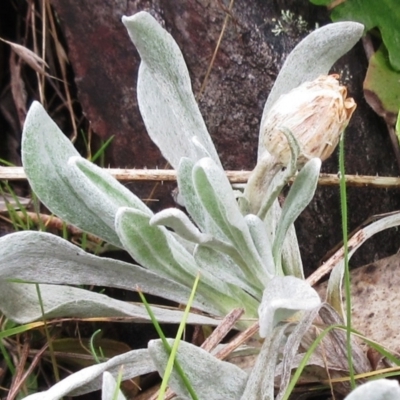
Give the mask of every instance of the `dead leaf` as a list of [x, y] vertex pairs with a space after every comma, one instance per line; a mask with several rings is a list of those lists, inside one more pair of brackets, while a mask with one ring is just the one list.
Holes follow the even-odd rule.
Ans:
[[[378, 342], [393, 353], [400, 353], [400, 296], [399, 292], [400, 282], [400, 254], [397, 254], [358, 268], [351, 271], [351, 291], [352, 313], [352, 326], [370, 339]], [[324, 296], [326, 288], [326, 282], [316, 288], [320, 295]]]
[[40, 74], [46, 75], [45, 67], [48, 67], [47, 63], [39, 56], [29, 49], [21, 45], [0, 38], [0, 40], [10, 45], [13, 51], [25, 62], [33, 69]]
[[26, 105], [27, 98], [26, 94], [25, 85], [23, 80], [21, 76], [21, 64], [22, 63], [18, 62], [15, 52], [10, 55], [10, 59], [9, 63], [10, 65], [11, 87], [11, 91], [20, 126], [21, 130], [24, 124], [27, 112]]

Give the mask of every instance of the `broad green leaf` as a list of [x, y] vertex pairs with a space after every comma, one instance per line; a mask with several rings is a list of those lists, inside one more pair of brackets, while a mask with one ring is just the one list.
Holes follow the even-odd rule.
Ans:
[[[140, 111], [149, 134], [152, 139], [172, 166], [177, 169], [181, 158], [187, 157], [194, 161], [204, 157], [204, 149], [215, 162], [220, 165], [219, 158], [201, 115], [193, 94], [188, 70], [180, 50], [172, 36], [148, 13], [140, 12], [130, 17], [123, 17], [122, 21], [127, 29], [130, 37], [139, 52], [142, 61], [139, 70], [137, 91]], [[203, 148], [192, 143], [194, 137]]]
[[[287, 58], [281, 69], [265, 105], [260, 126], [264, 127], [264, 122], [270, 109], [277, 99], [283, 94], [287, 93], [304, 82], [314, 80], [320, 75], [328, 73], [334, 63], [354, 46], [361, 37], [364, 30], [364, 26], [355, 22], [339, 22], [324, 26], [312, 32], [297, 45]], [[260, 135], [258, 151], [258, 159], [264, 153], [263, 136], [264, 132], [260, 129]]]
[[388, 123], [393, 124], [396, 120], [400, 105], [400, 71], [395, 71], [389, 63], [387, 51], [382, 44], [379, 49], [371, 56], [366, 76], [363, 85], [365, 97], [367, 101], [377, 114], [383, 117]]
[[395, 128], [397, 139], [398, 137], [399, 144], [400, 142], [400, 112], [398, 112], [397, 117]]
[[54, 385], [46, 391], [37, 393], [24, 398], [27, 400], [58, 400], [68, 395], [72, 395], [76, 396], [95, 391], [101, 389], [103, 374], [106, 370], [111, 373], [113, 377], [117, 377], [121, 370], [123, 380], [127, 380], [135, 377], [155, 371], [155, 366], [151, 359], [147, 349], [140, 349], [131, 351], [115, 357], [106, 362], [90, 366], [70, 375]]
[[286, 199], [283, 207], [281, 217], [277, 227], [276, 236], [273, 245], [273, 254], [276, 265], [277, 263], [278, 272], [281, 267], [281, 251], [287, 232], [299, 215], [309, 203], [313, 197], [317, 186], [321, 164], [321, 159], [315, 158], [307, 162], [307, 163], [298, 174], [295, 181], [292, 186]]
[[354, 0], [346, 0], [335, 3], [333, 0], [311, 0], [312, 4], [334, 6], [331, 15], [332, 21], [356, 21], [365, 25], [366, 30], [370, 30], [374, 28], [379, 28], [383, 41], [389, 52], [390, 63], [395, 70], [400, 71], [400, 57], [399, 53], [400, 33], [398, 28], [400, 19], [400, 10], [398, 0], [382, 0], [378, 1]]
[[381, 379], [365, 383], [359, 386], [348, 395], [344, 400], [363, 400], [367, 399], [372, 400], [396, 400], [400, 399], [400, 389], [399, 382], [395, 380]]
[[[237, 399], [239, 400], [244, 389], [247, 378], [247, 374], [238, 367], [230, 363], [221, 361], [217, 359], [209, 353], [198, 347], [186, 342], [181, 342], [178, 349], [177, 355], [177, 359], [185, 373], [199, 400], [218, 400]], [[169, 355], [162, 344], [161, 340], [154, 340], [149, 342], [148, 348], [150, 355], [160, 374], [163, 376], [168, 360]], [[175, 370], [171, 374], [169, 385], [178, 396], [183, 399], [189, 399], [190, 396], [180, 377]], [[171, 347], [175, 340], [167, 339]]]
[[[141, 322], [150, 322], [150, 318], [143, 305], [137, 305], [113, 299], [105, 295], [86, 290], [68, 286], [41, 284], [40, 290], [46, 318], [60, 318], [69, 317], [80, 318], [103, 317], [128, 317]], [[42, 319], [42, 315], [35, 284], [17, 283], [0, 280], [0, 311], [10, 319], [22, 324]], [[182, 311], [154, 307], [154, 313], [160, 322], [169, 323], [179, 323], [184, 315]], [[187, 323], [204, 324], [216, 324], [216, 320], [191, 313]]]
[[321, 302], [319, 295], [306, 281], [290, 276], [283, 277], [277, 276], [270, 280], [264, 290], [263, 296], [259, 310], [260, 337], [268, 337], [279, 323], [290, 317], [299, 311], [312, 309], [318, 306]]
[[56, 215], [85, 231], [92, 233], [117, 246], [121, 246], [118, 238], [113, 229], [102, 220], [98, 211], [90, 208], [77, 192], [77, 188], [84, 187], [84, 181], [74, 174], [73, 169], [68, 163], [69, 157], [80, 157], [71, 143], [64, 135], [38, 102], [34, 102], [31, 106], [24, 125], [22, 140], [22, 163], [32, 189], [42, 202]]
[[253, 242], [249, 229], [240, 210], [228, 179], [222, 169], [209, 158], [204, 158], [197, 162], [193, 169], [193, 181], [197, 195], [208, 214], [215, 223], [238, 251], [241, 256], [248, 266], [244, 272], [248, 279], [254, 284], [259, 281], [262, 286], [268, 281], [268, 277], [264, 272], [262, 261]]

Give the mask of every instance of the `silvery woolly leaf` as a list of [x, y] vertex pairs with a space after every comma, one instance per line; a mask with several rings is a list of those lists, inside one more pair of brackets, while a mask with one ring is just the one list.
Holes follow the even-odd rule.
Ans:
[[303, 310], [309, 310], [318, 306], [321, 302], [319, 295], [306, 281], [290, 276], [276, 276], [269, 281], [264, 290], [263, 296], [259, 310], [260, 337], [268, 337], [276, 326], [279, 323], [292, 316], [297, 312]]
[[[196, 102], [192, 90], [189, 74], [181, 52], [173, 38], [149, 13], [140, 12], [130, 17], [123, 17], [122, 21], [127, 29], [130, 37], [139, 52], [142, 61], [139, 68], [137, 94], [140, 111], [150, 137], [160, 149], [164, 156], [175, 169], [177, 169], [181, 158], [188, 157], [195, 162], [204, 156], [203, 148], [216, 163], [220, 165], [220, 161]], [[193, 137], [197, 138], [203, 149], [193, 143]]]
[[[260, 209], [257, 214], [258, 217], [263, 220], [274, 202], [278, 197], [284, 187], [289, 181], [297, 172], [297, 160], [300, 153], [301, 152], [300, 145], [290, 130], [284, 127], [280, 127], [285, 136], [290, 149], [291, 154], [289, 163], [283, 171], [279, 171], [265, 187], [258, 193], [256, 195], [263, 199]], [[257, 165], [253, 173], [257, 173]], [[266, 162], [264, 158], [258, 161]]]
[[283, 206], [280, 220], [277, 227], [275, 239], [273, 245], [273, 254], [278, 270], [281, 268], [281, 250], [288, 230], [300, 214], [309, 203], [313, 197], [317, 186], [321, 164], [321, 159], [315, 158], [307, 162], [305, 166], [301, 170], [297, 176], [291, 188]]
[[197, 162], [193, 169], [193, 182], [198, 198], [210, 217], [221, 230], [230, 242], [237, 250], [248, 266], [244, 272], [248, 279], [253, 284], [259, 281], [262, 286], [267, 282], [268, 278], [264, 272], [262, 261], [253, 242], [249, 229], [240, 210], [233, 192], [230, 183], [223, 170], [209, 158], [204, 158]]
[[25, 400], [58, 400], [68, 395], [72, 395], [76, 396], [95, 391], [101, 389], [103, 373], [107, 371], [111, 373], [113, 377], [117, 377], [120, 370], [122, 371], [122, 379], [127, 380], [148, 373], [153, 372], [155, 368], [147, 349], [138, 349], [114, 357], [106, 362], [94, 365], [83, 369], [70, 375], [54, 385], [46, 391], [38, 393], [25, 397]]
[[119, 388], [117, 387], [117, 383], [113, 376], [107, 371], [106, 370], [103, 374], [102, 391], [102, 400], [126, 400], [125, 396], [123, 394]]
[[240, 400], [245, 400], [274, 399], [275, 379], [275, 373], [278, 362], [278, 358], [281, 351], [281, 347], [286, 338], [285, 332], [290, 324], [287, 323], [276, 328], [265, 340], [263, 344], [254, 366], [247, 381], [245, 389], [243, 394], [240, 398]]
[[[125, 248], [132, 256], [136, 260], [145, 267], [160, 275], [191, 288], [197, 275], [200, 271], [193, 257], [175, 238], [165, 227], [149, 225], [150, 217], [146, 214], [138, 210], [127, 208], [122, 208], [117, 212], [116, 221], [116, 230]], [[218, 315], [235, 307], [235, 302], [231, 296], [229, 288], [224, 282], [217, 280], [204, 271], [201, 276], [195, 299], [200, 309]]]
[[274, 260], [272, 254], [272, 247], [266, 227], [262, 220], [256, 216], [252, 214], [245, 215], [245, 220], [249, 228], [250, 233], [253, 239], [254, 244], [262, 260], [264, 268], [265, 274], [271, 278], [276, 274], [275, 265]]
[[[304, 280], [304, 275], [303, 266], [294, 224], [291, 224], [288, 230], [283, 244], [282, 253], [282, 269], [286, 275], [292, 275]], [[277, 200], [275, 200], [265, 218], [264, 223], [268, 235], [272, 244], [275, 239], [275, 237], [277, 226], [282, 214], [281, 208]]]
[[[310, 310], [304, 312], [299, 322], [297, 322], [292, 331], [288, 336], [288, 338], [284, 346], [282, 354], [282, 372], [280, 378], [280, 385], [279, 392], [275, 400], [279, 400], [283, 398], [292, 377], [292, 369], [297, 368], [296, 359], [300, 345], [304, 336], [310, 328], [315, 319], [318, 315], [322, 302], [320, 305]], [[275, 369], [275, 373], [276, 371], [278, 368]]]
[[[144, 306], [132, 304], [113, 299], [105, 295], [82, 289], [67, 286], [40, 284], [40, 291], [46, 318], [56, 318], [73, 317], [80, 318], [103, 317], [129, 317], [140, 322], [151, 322], [150, 318]], [[34, 284], [16, 283], [0, 280], [0, 310], [9, 318], [18, 323], [25, 323], [42, 319], [42, 314], [37, 292]], [[153, 311], [158, 321], [168, 323], [180, 323], [183, 317], [182, 311], [154, 307]], [[216, 325], [216, 320], [198, 315], [190, 314], [187, 323]]]
[[[269, 96], [264, 108], [260, 127], [264, 127], [264, 122], [271, 107], [281, 95], [287, 93], [304, 82], [314, 80], [320, 75], [327, 74], [335, 62], [352, 48], [362, 36], [364, 29], [364, 25], [354, 22], [339, 22], [327, 25], [312, 32], [297, 45], [287, 58], [281, 69]], [[259, 159], [265, 150], [261, 139], [264, 132], [260, 128], [260, 136], [258, 152]]]
[[97, 211], [92, 210], [76, 192], [76, 185], [83, 185], [83, 181], [78, 181], [71, 184], [70, 180], [72, 167], [68, 164], [69, 157], [80, 157], [79, 154], [53, 121], [48, 115], [40, 103], [34, 102], [29, 109], [24, 126], [22, 138], [22, 148], [21, 152], [23, 166], [29, 182], [33, 190], [42, 202], [56, 215], [85, 231], [92, 233], [119, 247], [119, 240], [113, 229], [102, 221]]
[[400, 388], [399, 384], [396, 380], [380, 379], [365, 383], [359, 386], [355, 389], [347, 396], [346, 396], [345, 400], [366, 400], [364, 399], [373, 400], [396, 400], [400, 399]]
[[191, 221], [187, 215], [180, 210], [176, 208], [169, 208], [161, 211], [154, 215], [150, 220], [150, 225], [162, 225], [172, 229], [176, 233], [183, 238], [192, 242], [197, 243], [204, 243], [208, 242], [212, 240], [212, 236], [208, 234], [202, 233], [199, 230]]
[[[209, 353], [202, 349], [186, 342], [181, 341], [177, 353], [177, 359], [195, 392], [199, 400], [215, 400], [240, 399], [242, 393], [247, 379], [247, 374], [235, 365], [218, 360]], [[150, 341], [148, 347], [150, 355], [161, 376], [163, 376], [168, 361], [169, 355], [166, 351], [160, 339]], [[173, 369], [169, 382], [170, 387], [183, 399], [191, 399], [190, 395], [178, 374]], [[167, 339], [172, 348], [174, 339]]]
[[200, 200], [196, 192], [193, 181], [193, 170], [195, 163], [187, 157], [183, 157], [180, 162], [177, 173], [177, 179], [179, 192], [184, 201], [184, 206], [193, 220], [202, 232], [210, 234], [214, 237], [221, 240], [226, 240], [226, 237], [207, 213]]
[[133, 258], [146, 268], [151, 270], [164, 277], [174, 280], [190, 287], [193, 283], [197, 273], [197, 269], [190, 255], [175, 239], [165, 227], [155, 226], [150, 225], [150, 216], [138, 210], [123, 207], [118, 210], [115, 222], [116, 230], [125, 249], [130, 253]]
[[151, 216], [154, 214], [140, 199], [103, 169], [81, 157], [72, 157], [67, 161], [71, 168], [73, 174], [69, 179], [70, 183], [73, 187], [75, 192], [84, 203], [92, 210], [112, 229], [114, 229], [115, 217], [118, 208], [124, 206], [137, 209]]
[[186, 287], [156, 274], [137, 265], [103, 257], [99, 257], [86, 253], [78, 247], [61, 238], [45, 232], [24, 231], [10, 234], [0, 238], [0, 279], [15, 279], [32, 282], [41, 283], [81, 285], [93, 285], [103, 287], [115, 287], [127, 290], [135, 290], [139, 287], [143, 292], [155, 295], [180, 303], [185, 303], [190, 295], [190, 290]]

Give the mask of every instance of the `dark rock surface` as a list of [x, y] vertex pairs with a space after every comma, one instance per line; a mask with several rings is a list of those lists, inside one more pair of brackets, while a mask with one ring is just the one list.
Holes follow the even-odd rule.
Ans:
[[[144, 168], [164, 168], [166, 163], [147, 135], [138, 110], [135, 89], [139, 58], [121, 22], [121, 17], [142, 10], [150, 11], [174, 37], [183, 53], [192, 79], [193, 89], [205, 120], [226, 169], [252, 169], [255, 165], [260, 120], [263, 106], [281, 65], [287, 55], [299, 40], [306, 35], [307, 31], [292, 24], [283, 24], [285, 30], [276, 36], [272, 31], [281, 19], [281, 10], [290, 10], [298, 21], [300, 15], [312, 31], [317, 23], [321, 25], [330, 22], [325, 8], [312, 6], [307, 2], [251, 0], [236, 0], [230, 12], [226, 2], [214, 0], [159, 1], [102, 1], [78, 2], [70, 0], [51, 0], [62, 25], [78, 90], [78, 98], [94, 132], [104, 138], [115, 136], [109, 156], [112, 166]], [[357, 100], [358, 107], [346, 135], [346, 173], [398, 176], [395, 159], [384, 123], [373, 112], [365, 102], [362, 91], [362, 82], [368, 65], [362, 46], [358, 45], [332, 69], [341, 74], [342, 80], [348, 85], [350, 94]], [[314, 269], [327, 251], [341, 240], [339, 189], [322, 187], [317, 190], [315, 198], [296, 224], [305, 266], [308, 273]], [[348, 192], [349, 224], [352, 230], [371, 215], [400, 209], [400, 197], [397, 190], [350, 188]], [[361, 265], [396, 252], [400, 242], [400, 236], [394, 230], [378, 235], [354, 256], [354, 264]], [[204, 92], [199, 92], [221, 31], [227, 12], [231, 16]], [[169, 185], [159, 185], [151, 196], [159, 201], [154, 206], [154, 210], [173, 205]], [[130, 188], [143, 198], [148, 197], [155, 185], [129, 184]], [[323, 166], [323, 172], [337, 173], [338, 168], [337, 155], [333, 155]]]

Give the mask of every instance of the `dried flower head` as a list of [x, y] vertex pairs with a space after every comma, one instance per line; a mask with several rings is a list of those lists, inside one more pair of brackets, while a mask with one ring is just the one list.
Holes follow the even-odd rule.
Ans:
[[265, 148], [283, 164], [287, 165], [290, 158], [290, 150], [286, 137], [282, 131], [282, 127], [289, 129], [297, 140], [301, 148], [301, 153], [298, 160], [298, 164], [303, 164], [308, 160], [315, 157], [325, 160], [332, 154], [339, 140], [340, 135], [347, 125], [356, 107], [356, 103], [353, 98], [347, 98], [347, 89], [339, 84], [338, 75], [322, 75], [313, 81], [304, 83], [278, 99], [271, 109], [264, 123], [264, 134], [263, 139]]

